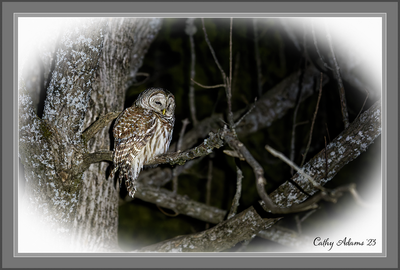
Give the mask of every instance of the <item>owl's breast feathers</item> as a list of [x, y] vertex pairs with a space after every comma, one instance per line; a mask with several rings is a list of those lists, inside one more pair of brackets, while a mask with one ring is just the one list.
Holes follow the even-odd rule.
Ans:
[[[124, 175], [128, 174], [134, 159], [146, 152], [146, 156], [145, 160], [140, 159], [144, 161], [149, 159], [148, 154], [154, 150], [153, 155], [161, 154], [167, 151], [172, 138], [172, 132], [174, 124], [174, 117], [168, 117], [150, 110], [135, 106], [133, 106], [124, 110], [118, 117], [113, 128], [114, 144], [114, 153], [113, 160], [115, 167], [111, 175], [113, 177], [114, 172], [119, 168], [121, 169], [121, 174]], [[161, 138], [158, 137], [162, 134], [166, 140], [163, 145], [158, 142]]]

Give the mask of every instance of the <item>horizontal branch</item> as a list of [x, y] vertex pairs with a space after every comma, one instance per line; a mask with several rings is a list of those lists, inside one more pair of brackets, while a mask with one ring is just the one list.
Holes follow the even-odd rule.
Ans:
[[262, 230], [268, 229], [271, 225], [279, 220], [279, 218], [271, 219], [262, 219], [252, 206], [232, 218], [220, 223], [211, 229], [188, 235], [179, 236], [156, 244], [145, 247], [133, 252], [219, 252], [230, 248], [234, 246], [239, 242], [250, 239]]
[[77, 166], [73, 168], [74, 170], [73, 174], [75, 175], [79, 175], [84, 172], [89, 168], [91, 164], [98, 163], [104, 161], [111, 161], [112, 163], [112, 157], [113, 153], [112, 151], [104, 150], [100, 150], [100, 151], [93, 153], [87, 153], [83, 155], [83, 161]]
[[177, 194], [163, 188], [156, 188], [145, 185], [138, 183], [137, 187], [137, 191], [135, 197], [144, 201], [156, 204], [158, 206], [170, 209], [174, 211], [178, 214], [182, 214], [207, 222], [211, 223], [216, 224], [223, 221], [227, 213], [227, 211], [198, 202], [192, 200], [187, 196]]
[[223, 130], [221, 129], [216, 133], [210, 132], [208, 138], [204, 139], [203, 143], [196, 147], [182, 152], [169, 152], [165, 154], [157, 156], [152, 160], [145, 165], [152, 165], [169, 163], [171, 166], [176, 164], [181, 165], [185, 164], [186, 161], [210, 154], [214, 148], [219, 148], [223, 146], [223, 142], [221, 138], [222, 138], [223, 134], [222, 135]]
[[[219, 148], [223, 146], [223, 142], [221, 139], [222, 134], [220, 133], [223, 131], [219, 131], [216, 133], [210, 132], [208, 138], [204, 139], [203, 143], [198, 146], [183, 152], [169, 152], [165, 154], [157, 156], [153, 159], [145, 164], [147, 166], [170, 163], [168, 164], [172, 165], [182, 165], [186, 163], [186, 161], [211, 154], [214, 148]], [[113, 151], [102, 150], [97, 152], [84, 154], [83, 158], [83, 162], [75, 169], [77, 175], [85, 171], [91, 164], [96, 163], [103, 161], [113, 161], [112, 157]]]
[[[256, 107], [246, 117], [236, 129], [238, 135], [242, 136], [253, 133], [263, 128], [269, 127], [273, 122], [283, 117], [290, 109], [295, 108], [297, 96], [299, 89], [299, 77], [302, 71], [298, 71], [293, 73], [271, 89], [266, 92], [257, 102]], [[320, 77], [320, 73], [314, 66], [309, 66], [304, 70], [301, 93], [301, 98], [300, 102], [302, 102], [315, 93], [314, 90], [317, 86], [316, 85]], [[240, 118], [241, 115], [245, 113], [246, 109], [244, 109], [234, 113], [235, 120]], [[328, 81], [328, 76], [323, 77], [322, 85], [325, 85]]]

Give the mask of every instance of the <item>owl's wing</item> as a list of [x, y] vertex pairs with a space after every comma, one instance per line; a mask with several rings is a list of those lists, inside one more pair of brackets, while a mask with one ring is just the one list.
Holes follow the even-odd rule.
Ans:
[[148, 110], [136, 107], [130, 107], [123, 111], [117, 119], [113, 129], [114, 141], [115, 139], [114, 148], [114, 163], [119, 166], [123, 163], [130, 163], [135, 156], [143, 149], [155, 131], [156, 123], [156, 118], [155, 114]]

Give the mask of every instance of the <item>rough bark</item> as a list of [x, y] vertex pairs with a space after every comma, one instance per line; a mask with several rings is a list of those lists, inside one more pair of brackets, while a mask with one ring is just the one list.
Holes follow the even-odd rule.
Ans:
[[279, 220], [279, 218], [273, 219], [262, 219], [252, 206], [232, 218], [220, 223], [213, 228], [197, 233], [182, 236], [178, 236], [172, 239], [168, 240], [136, 250], [136, 252], [216, 252], [225, 250], [234, 246], [239, 242], [253, 238], [260, 230], [267, 229], [275, 222]]
[[150, 44], [159, 30], [161, 23], [160, 19], [114, 18], [112, 19], [84, 19], [63, 33], [56, 51], [55, 65], [47, 91], [43, 119], [39, 118], [35, 113], [30, 96], [22, 80], [19, 89], [20, 158], [24, 166], [27, 185], [28, 211], [41, 217], [42, 225], [55, 229], [58, 237], [63, 238], [76, 250], [109, 250], [117, 247], [118, 201], [118, 194], [112, 181], [108, 181], [105, 174], [108, 164], [104, 162], [92, 165], [83, 174], [78, 169], [86, 153], [110, 149], [109, 132], [110, 125], [106, 126], [94, 137], [89, 141], [82, 139], [82, 132], [99, 117], [110, 112], [123, 109], [125, 91], [128, 84], [134, 77]]

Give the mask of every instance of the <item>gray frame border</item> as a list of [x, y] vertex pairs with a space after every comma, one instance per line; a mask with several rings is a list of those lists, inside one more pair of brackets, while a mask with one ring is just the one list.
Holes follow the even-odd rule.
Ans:
[[[158, 255], [147, 254], [141, 258], [113, 258], [109, 257], [105, 258], [104, 254], [79, 254], [73, 259], [64, 257], [40, 260], [29, 258], [13, 257], [12, 251], [13, 241], [13, 214], [11, 205], [12, 199], [12, 192], [5, 192], [12, 189], [13, 181], [3, 181], [2, 193], [3, 197], [2, 204], [3, 267], [55, 267], [62, 265], [81, 267], [89, 266], [98, 268], [119, 266], [124, 267], [132, 267], [132, 263], [138, 267], [179, 267], [196, 265], [201, 266], [247, 267], [321, 267], [325, 265], [345, 266], [372, 267], [397, 267], [397, 251], [398, 222], [397, 218], [398, 210], [397, 197], [398, 183], [390, 180], [399, 178], [396, 169], [398, 162], [398, 142], [398, 102], [397, 84], [398, 64], [398, 3], [362, 3], [362, 13], [374, 13], [386, 11], [387, 17], [387, 50], [384, 56], [391, 55], [387, 60], [387, 65], [383, 67], [383, 72], [387, 78], [387, 122], [382, 125], [387, 127], [387, 139], [386, 144], [391, 146], [387, 151], [387, 194], [387, 198], [391, 198], [391, 203], [387, 205], [387, 213], [395, 213], [387, 216], [387, 234], [391, 236], [387, 240], [387, 258], [361, 258], [357, 259], [357, 255], [351, 254], [352, 258], [334, 258], [325, 254], [308, 255], [284, 254], [284, 258], [278, 254], [264, 258], [253, 258], [247, 255], [239, 258], [226, 257], [222, 258], [221, 254], [211, 254], [206, 258], [197, 257], [186, 258], [182, 255], [178, 258], [172, 254], [162, 258]], [[3, 72], [2, 95], [2, 123], [12, 122], [3, 127], [9, 127], [16, 123], [18, 113], [9, 100], [14, 100], [13, 96], [15, 92], [6, 89], [13, 89], [13, 69], [9, 68], [13, 63], [13, 24], [13, 13], [44, 13], [59, 13], [79, 11], [87, 13], [104, 11], [115, 12], [120, 16], [129, 15], [118, 11], [134, 10], [135, 12], [153, 14], [157, 16], [186, 17], [191, 13], [187, 10], [196, 10], [196, 14], [206, 12], [205, 17], [222, 17], [221, 13], [236, 13], [234, 17], [240, 17], [236, 10], [249, 13], [253, 16], [269, 14], [280, 16], [277, 12], [294, 13], [302, 13], [300, 17], [318, 14], [325, 15], [320, 11], [355, 13], [360, 11], [360, 3], [210, 3], [150, 3], [96, 3], [95, 9], [88, 3], [2, 3], [2, 15], [3, 55], [2, 67]], [[2, 164], [3, 168], [2, 179], [13, 179], [13, 159], [8, 158], [11, 151], [15, 158], [15, 144], [5, 144], [15, 138], [15, 129], [3, 129], [6, 133], [2, 137]], [[5, 112], [14, 111], [12, 119]], [[268, 13], [251, 12], [268, 9]], [[98, 15], [103, 17], [107, 14], [103, 13]], [[383, 88], [385, 89], [385, 76]]]

